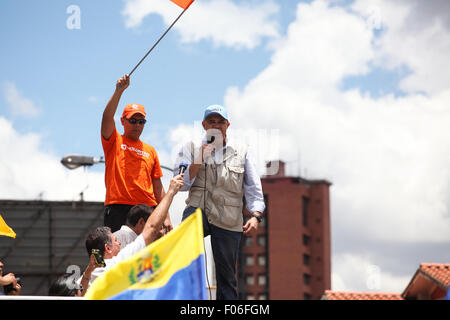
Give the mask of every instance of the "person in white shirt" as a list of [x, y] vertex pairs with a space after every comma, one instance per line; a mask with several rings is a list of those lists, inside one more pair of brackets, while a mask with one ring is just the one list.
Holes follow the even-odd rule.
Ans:
[[148, 205], [142, 204], [138, 204], [130, 209], [127, 215], [126, 224], [122, 226], [119, 230], [113, 233], [118, 241], [120, 242], [121, 249], [125, 248], [129, 244], [135, 240], [137, 236], [141, 234], [144, 228], [146, 222], [148, 218], [154, 209]]
[[[121, 250], [120, 243], [109, 227], [99, 227], [88, 234], [86, 241], [86, 248], [90, 257], [90, 262], [82, 276], [79, 280], [84, 290], [83, 294], [96, 278], [115, 265], [140, 251], [163, 235], [162, 229], [164, 229], [163, 224], [168, 214], [168, 211], [174, 197], [183, 185], [183, 175], [178, 175], [171, 179], [170, 185], [168, 190], [161, 201], [148, 218], [141, 233], [136, 239]], [[92, 253], [92, 249], [98, 249], [103, 256], [106, 266], [104, 267], [97, 267], [94, 257]]]

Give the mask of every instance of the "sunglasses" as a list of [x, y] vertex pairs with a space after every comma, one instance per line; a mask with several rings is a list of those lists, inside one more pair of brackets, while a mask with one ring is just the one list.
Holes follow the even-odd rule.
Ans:
[[129, 123], [134, 125], [135, 124], [137, 123], [141, 125], [145, 125], [147, 121], [146, 119], [139, 119], [131, 118], [129, 119], [125, 118]]

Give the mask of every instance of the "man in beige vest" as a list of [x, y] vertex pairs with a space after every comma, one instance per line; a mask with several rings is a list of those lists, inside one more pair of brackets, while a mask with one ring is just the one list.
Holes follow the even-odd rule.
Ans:
[[[218, 105], [212, 105], [205, 110], [202, 124], [206, 135], [202, 142], [191, 142], [184, 146], [179, 153], [175, 166], [174, 173], [178, 173], [179, 166], [183, 164], [187, 167], [184, 177], [184, 186], [180, 191], [189, 191], [189, 195], [186, 201], [187, 206], [183, 214], [183, 221], [198, 208], [202, 209], [203, 215], [204, 237], [211, 235], [211, 243], [216, 269], [217, 290], [216, 295], [218, 300], [227, 300], [238, 299], [236, 276], [236, 265], [240, 242], [242, 234], [251, 235], [256, 231], [261, 220], [265, 207], [260, 178], [248, 153], [247, 146], [236, 141], [228, 141], [227, 136], [227, 130], [230, 125], [226, 109]], [[248, 210], [252, 216], [244, 225], [243, 220], [243, 212], [244, 198]]]

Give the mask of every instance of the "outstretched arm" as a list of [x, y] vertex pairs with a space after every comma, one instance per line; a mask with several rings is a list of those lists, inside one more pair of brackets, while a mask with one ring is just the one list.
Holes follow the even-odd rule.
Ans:
[[[157, 203], [160, 203], [163, 198], [165, 195], [165, 191], [160, 178], [156, 179], [152, 179], [154, 192]], [[164, 222], [164, 227], [168, 233], [170, 231], [174, 228], [173, 227], [170, 217], [170, 214], [168, 213], [166, 218]]]
[[114, 116], [116, 112], [120, 99], [123, 93], [128, 87], [130, 83], [130, 79], [129, 75], [125, 75], [117, 81], [115, 90], [111, 98], [107, 104], [103, 113], [101, 128], [101, 133], [104, 139], [109, 140], [115, 129], [115, 125]]
[[178, 175], [171, 179], [170, 185], [168, 190], [158, 205], [147, 220], [143, 230], [142, 235], [144, 239], [146, 245], [148, 245], [154, 241], [158, 238], [158, 234], [163, 224], [167, 217], [169, 209], [174, 197], [183, 185], [183, 175]]

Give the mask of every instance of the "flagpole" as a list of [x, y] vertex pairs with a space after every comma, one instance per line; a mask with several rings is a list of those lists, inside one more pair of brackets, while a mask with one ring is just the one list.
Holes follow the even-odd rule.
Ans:
[[178, 21], [188, 8], [185, 8], [181, 13], [169, 27], [164, 33], [153, 46], [139, 62], [132, 70], [129, 74], [130, 77], [132, 74], [145, 59], [150, 53], [159, 43], [165, 36], [175, 24]]

